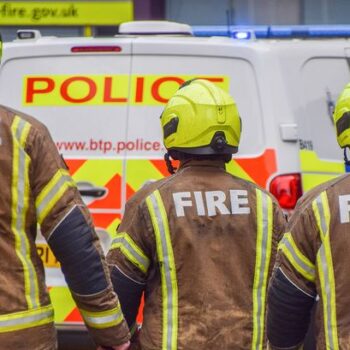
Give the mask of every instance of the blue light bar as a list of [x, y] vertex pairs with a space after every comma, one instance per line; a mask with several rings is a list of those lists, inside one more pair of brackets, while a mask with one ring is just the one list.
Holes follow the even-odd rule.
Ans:
[[238, 31], [232, 31], [231, 33], [231, 37], [235, 39], [242, 40], [247, 40], [251, 39], [254, 34], [254, 32], [246, 30], [240, 30]]
[[343, 25], [313, 26], [301, 25], [299, 26], [270, 26], [271, 37], [280, 38], [333, 38], [350, 37], [350, 25]]
[[301, 38], [305, 39], [320, 38], [350, 38], [350, 25], [298, 25], [296, 26], [222, 26], [194, 26], [192, 27], [194, 35], [200, 37], [223, 36], [236, 38], [234, 33], [243, 32], [251, 32], [255, 34], [255, 38], [260, 39], [278, 39]]
[[267, 26], [229, 26], [231, 27], [225, 26], [192, 26], [193, 34], [194, 36], [203, 37], [218, 36], [222, 36], [233, 37], [232, 33], [243, 31], [247, 31], [254, 32], [256, 38], [267, 38]]

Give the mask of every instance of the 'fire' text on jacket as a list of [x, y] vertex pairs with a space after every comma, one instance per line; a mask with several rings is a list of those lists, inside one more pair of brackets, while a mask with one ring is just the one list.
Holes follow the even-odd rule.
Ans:
[[248, 194], [246, 190], [229, 190], [229, 198], [230, 208], [225, 203], [227, 199], [227, 194], [222, 191], [195, 191], [179, 192], [173, 193], [173, 198], [177, 217], [185, 216], [185, 208], [195, 206], [198, 216], [214, 216], [218, 214], [224, 215], [237, 214], [250, 214], [250, 209], [248, 205]]

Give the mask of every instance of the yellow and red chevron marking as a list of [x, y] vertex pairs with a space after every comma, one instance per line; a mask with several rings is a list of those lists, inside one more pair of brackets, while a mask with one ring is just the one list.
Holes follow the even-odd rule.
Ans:
[[[277, 167], [275, 150], [271, 149], [266, 149], [260, 156], [249, 158], [236, 158], [226, 165], [227, 170], [234, 175], [255, 183], [262, 187], [267, 188], [267, 182], [271, 175], [277, 171]], [[132, 159], [127, 161], [126, 179], [127, 183], [127, 198], [128, 198], [145, 184], [148, 180], [159, 180], [165, 176], [169, 176], [166, 165], [164, 160], [146, 160]]]
[[108, 233], [112, 235], [114, 233], [115, 233], [117, 228], [120, 223], [121, 219], [121, 214], [99, 213], [93, 213], [92, 215], [94, 223], [95, 228], [101, 228], [105, 229]]
[[226, 167], [229, 172], [236, 176], [247, 180], [255, 183], [263, 188], [267, 188], [267, 182], [273, 173], [274, 174], [277, 170], [276, 153], [274, 149], [266, 149], [263, 154], [257, 157], [247, 158], [241, 158], [233, 159]]
[[[123, 205], [121, 201], [121, 197], [123, 182], [122, 174], [123, 172], [123, 161], [110, 159], [67, 159], [66, 162], [70, 172], [75, 182], [90, 182], [94, 186], [107, 188], [108, 192], [107, 196], [101, 199], [97, 199], [87, 205], [91, 209], [121, 209]], [[144, 160], [132, 159], [126, 161], [126, 172], [127, 174], [125, 183], [126, 189], [126, 197], [128, 198], [146, 182], [150, 180], [157, 180], [169, 175], [164, 160], [160, 159], [150, 160]]]
[[91, 209], [120, 209], [122, 205], [121, 201], [122, 183], [122, 174], [123, 160], [106, 159], [88, 159], [84, 160], [78, 159], [67, 159], [66, 162], [70, 172], [75, 182], [91, 182], [92, 185], [98, 187], [103, 187], [108, 189], [108, 195], [104, 198], [95, 200], [87, 205]]
[[83, 323], [83, 320], [76, 306], [74, 301], [68, 288], [63, 286], [58, 287], [50, 287], [49, 292], [52, 304], [54, 306], [55, 316], [55, 323], [60, 324], [65, 323], [63, 322]]
[[127, 191], [127, 196], [128, 198], [135, 192], [141, 188], [147, 181], [154, 180], [158, 180], [164, 177], [170, 175], [166, 169], [165, 161], [163, 160], [134, 159], [128, 159], [126, 167], [126, 181], [128, 186]]
[[[68, 159], [66, 161], [73, 179], [77, 182], [83, 182], [90, 181], [95, 186], [104, 187], [108, 189], [108, 193], [106, 197], [102, 199], [96, 199], [87, 206], [91, 209], [121, 209], [123, 205], [121, 201], [121, 197], [123, 182], [122, 176], [123, 172], [123, 160], [101, 159], [94, 159], [82, 160]], [[263, 187], [266, 187], [269, 177], [277, 170], [275, 150], [271, 149], [266, 149], [263, 154], [257, 157], [247, 158], [238, 158], [234, 159], [227, 165], [227, 169], [230, 173], [258, 184]], [[132, 194], [138, 190], [149, 180], [158, 180], [169, 175], [164, 160], [160, 159], [128, 159], [126, 162], [126, 197], [129, 198]]]

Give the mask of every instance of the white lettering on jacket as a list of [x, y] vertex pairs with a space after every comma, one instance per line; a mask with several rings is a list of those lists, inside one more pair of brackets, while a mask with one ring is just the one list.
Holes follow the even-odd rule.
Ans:
[[214, 216], [219, 214], [223, 215], [248, 214], [250, 213], [250, 209], [248, 201], [248, 192], [245, 190], [230, 190], [229, 192], [230, 208], [225, 203], [227, 199], [226, 193], [222, 191], [209, 191], [179, 192], [173, 193], [173, 198], [177, 217], [181, 217], [185, 216], [185, 208], [195, 207], [198, 216]]
[[339, 202], [340, 218], [340, 222], [343, 223], [349, 223], [350, 221], [350, 215], [349, 217], [350, 209], [350, 195], [343, 195], [339, 196]]

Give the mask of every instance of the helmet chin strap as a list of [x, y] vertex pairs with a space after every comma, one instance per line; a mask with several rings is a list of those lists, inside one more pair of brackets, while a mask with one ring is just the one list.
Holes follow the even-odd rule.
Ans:
[[175, 174], [175, 173], [177, 169], [178, 168], [175, 168], [172, 164], [170, 156], [168, 152], [166, 154], [165, 152], [164, 158], [166, 163], [167, 169], [170, 174]]
[[347, 151], [348, 147], [345, 147], [344, 150], [344, 159], [346, 166], [350, 166], [350, 160], [348, 158]]

